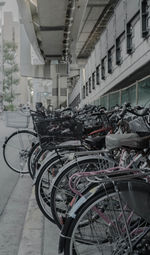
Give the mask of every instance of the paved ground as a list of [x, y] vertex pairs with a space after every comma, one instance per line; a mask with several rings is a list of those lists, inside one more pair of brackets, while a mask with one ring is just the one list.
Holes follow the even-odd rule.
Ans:
[[0, 119], [0, 255], [58, 255], [58, 244], [59, 232], [55, 225], [49, 222], [44, 218], [37, 205], [35, 199], [34, 192], [34, 188], [32, 188], [32, 182], [28, 174], [23, 177], [15, 173], [8, 168], [3, 160], [2, 152], [2, 148], [1, 146], [6, 136], [15, 131], [14, 129], [6, 128], [2, 119]]
[[58, 248], [59, 232], [55, 225], [51, 223], [47, 220], [45, 218], [41, 213], [36, 203], [34, 193], [34, 189], [33, 187], [29, 203], [27, 213], [26, 215], [24, 227], [20, 244], [19, 251], [17, 255], [29, 255], [27, 254], [34, 255], [57, 255], [58, 253]]
[[8, 168], [5, 163], [3, 159], [2, 150], [2, 146], [4, 141], [6, 137], [14, 131], [14, 129], [6, 128], [3, 121], [0, 118], [0, 215], [1, 215], [9, 198], [10, 195], [16, 184], [18, 179], [18, 175], [17, 175]]
[[30, 197], [31, 189], [31, 183], [29, 179], [30, 178], [24, 177], [26, 178], [20, 178], [17, 183], [10, 196], [7, 204], [0, 218], [0, 254], [3, 255], [17, 255], [21, 239], [23, 228], [24, 230], [24, 222], [26, 214], [28, 207], [28, 202]]

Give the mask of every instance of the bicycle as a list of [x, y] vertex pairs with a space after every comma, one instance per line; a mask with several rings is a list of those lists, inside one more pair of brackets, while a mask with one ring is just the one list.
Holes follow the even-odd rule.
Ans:
[[[12, 170], [18, 173], [24, 174], [28, 173], [27, 162], [29, 152], [32, 146], [36, 143], [37, 139], [37, 135], [34, 131], [25, 129], [20, 129], [22, 130], [18, 130], [13, 133], [7, 138], [6, 139], [3, 145], [3, 155], [5, 162], [9, 167]], [[9, 114], [13, 114], [12, 118], [9, 120], [8, 125], [17, 128], [21, 127], [21, 128], [25, 127], [27, 128], [29, 124], [29, 112], [24, 114], [23, 112], [15, 113], [17, 112], [12, 112]], [[15, 119], [14, 120], [15, 114], [17, 114], [17, 118]], [[21, 116], [23, 119], [22, 118], [20, 123], [20, 120]]]
[[[142, 155], [136, 155], [134, 159], [130, 162], [128, 166], [120, 166], [125, 163], [123, 155], [126, 152], [124, 151], [118, 168], [107, 169], [94, 172], [82, 172], [76, 173], [70, 178], [71, 189], [73, 192], [81, 196], [71, 209], [65, 222], [65, 224], [61, 232], [59, 250], [61, 253], [64, 249], [64, 255], [79, 254], [91, 254], [92, 251], [95, 254], [136, 254], [136, 250], [141, 240], [145, 240], [146, 237], [150, 230], [148, 213], [150, 209], [147, 205], [146, 215], [143, 214], [140, 206], [137, 207], [132, 205], [133, 199], [131, 199], [134, 192], [133, 187], [141, 194], [142, 198], [144, 198], [142, 191], [139, 184], [147, 185], [143, 180], [143, 178], [147, 178], [147, 174], [144, 163], [140, 168], [132, 169], [132, 163], [139, 160], [139, 156], [142, 157]], [[140, 149], [148, 148], [148, 144], [147, 141], [150, 140], [150, 136], [143, 138], [137, 139], [137, 137], [127, 139], [127, 135], [125, 141], [124, 136], [119, 146], [121, 146]], [[79, 192], [77, 186], [82, 181], [78, 181], [82, 178], [86, 178], [87, 182], [96, 182], [97, 186], [84, 195]], [[134, 142], [134, 147], [129, 142], [129, 140]], [[145, 191], [147, 192], [148, 197], [150, 188]], [[95, 180], [93, 180], [93, 176], [95, 176]], [[135, 191], [134, 198], [137, 193]], [[137, 143], [135, 146], [135, 140]]]

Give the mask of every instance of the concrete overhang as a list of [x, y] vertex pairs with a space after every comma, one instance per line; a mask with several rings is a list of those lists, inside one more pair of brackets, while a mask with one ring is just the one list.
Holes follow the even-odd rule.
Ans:
[[57, 60], [61, 63], [69, 62], [72, 63], [77, 63], [77, 59], [87, 59], [90, 55], [98, 40], [113, 12], [118, 0], [56, 0], [17, 0], [21, 16], [22, 22], [23, 22], [30, 41], [35, 51], [42, 61], [44, 59], [49, 61], [53, 60]]
[[[24, 24], [25, 30], [31, 44], [41, 64], [41, 65], [45, 63], [44, 60], [43, 55], [40, 50], [36, 35], [32, 17], [31, 10], [33, 11], [33, 9], [36, 10], [36, 1], [32, 0], [33, 1], [23, 0], [17, 0], [19, 11], [21, 19], [21, 24]], [[31, 7], [32, 5], [32, 9]]]

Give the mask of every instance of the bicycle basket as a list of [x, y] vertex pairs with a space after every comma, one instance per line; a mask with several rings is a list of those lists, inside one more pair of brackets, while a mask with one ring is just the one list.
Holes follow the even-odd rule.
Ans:
[[37, 118], [37, 119], [38, 120], [34, 121], [34, 125], [35, 129], [38, 134], [38, 135], [43, 136], [44, 136], [48, 135], [49, 131], [48, 133], [50, 126], [51, 120], [47, 119], [49, 120], [41, 118]]
[[30, 115], [25, 114], [19, 111], [6, 111], [5, 114], [6, 125], [7, 127], [18, 128], [28, 128], [30, 120]]
[[75, 120], [76, 121], [73, 120], [71, 121], [70, 122], [70, 127], [69, 127], [72, 133], [73, 137], [78, 138], [76, 139], [80, 139], [82, 137], [83, 133], [83, 123], [79, 121]]
[[126, 201], [129, 208], [130, 208], [136, 213], [150, 223], [150, 184], [146, 183], [143, 181], [137, 181], [134, 180], [126, 182], [121, 182], [118, 184], [119, 190], [121, 193], [121, 197], [122, 197], [124, 201]]

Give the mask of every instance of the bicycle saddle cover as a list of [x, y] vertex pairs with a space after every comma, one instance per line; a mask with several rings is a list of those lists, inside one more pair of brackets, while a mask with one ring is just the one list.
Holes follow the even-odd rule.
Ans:
[[109, 151], [110, 150], [118, 148], [125, 147], [136, 149], [141, 149], [148, 148], [149, 146], [149, 144], [150, 136], [141, 137], [140, 138], [138, 134], [134, 133], [129, 133], [131, 134], [111, 134], [106, 136], [106, 147]]

